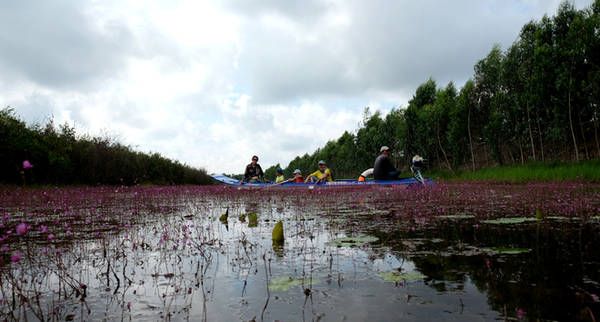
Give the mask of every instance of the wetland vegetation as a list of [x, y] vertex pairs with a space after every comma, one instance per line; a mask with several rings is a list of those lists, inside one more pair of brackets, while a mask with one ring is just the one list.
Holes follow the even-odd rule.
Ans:
[[[428, 319], [475, 320], [510, 319], [589, 320], [600, 315], [600, 240], [600, 185], [572, 182], [513, 185], [478, 183], [448, 183], [423, 188], [375, 187], [255, 189], [221, 186], [185, 187], [126, 187], [19, 189], [1, 189], [0, 258], [0, 312], [2, 320], [95, 320], [99, 319], [144, 320], [303, 320]], [[283, 224], [283, 242], [274, 240], [274, 229], [279, 221]]]

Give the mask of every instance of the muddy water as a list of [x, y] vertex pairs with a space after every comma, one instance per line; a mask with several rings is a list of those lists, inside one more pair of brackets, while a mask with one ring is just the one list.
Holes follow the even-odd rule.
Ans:
[[[18, 215], [28, 217], [23, 204], [4, 208], [4, 236], [11, 236], [2, 242], [9, 248], [2, 252], [1, 319], [14, 320], [210, 320], [214, 321], [259, 320], [321, 321], [455, 320], [459, 321], [510, 319], [585, 320], [600, 316], [600, 257], [599, 220], [593, 213], [582, 217], [529, 216], [503, 222], [501, 214], [434, 212], [408, 213], [395, 197], [411, 192], [390, 190], [361, 192], [344, 190], [322, 193], [299, 191], [294, 193], [203, 190], [181, 193], [144, 191], [140, 194], [91, 208], [83, 198], [65, 211], [81, 215], [64, 215], [65, 207], [37, 208], [38, 214], [29, 217], [31, 229], [23, 235], [7, 234], [9, 227], [16, 226]], [[272, 242], [272, 231], [278, 220], [283, 222], [285, 242]], [[430, 192], [418, 192], [427, 210], [432, 197]], [[49, 230], [55, 231], [55, 239], [46, 238]], [[257, 214], [257, 222], [252, 222], [247, 214]], [[101, 197], [107, 200], [115, 196], [100, 192]], [[21, 254], [19, 260], [12, 262], [13, 254]], [[41, 225], [49, 227], [41, 234]]]

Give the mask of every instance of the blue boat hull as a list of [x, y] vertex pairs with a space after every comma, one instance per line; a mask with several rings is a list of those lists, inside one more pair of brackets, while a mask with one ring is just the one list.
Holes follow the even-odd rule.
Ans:
[[[412, 178], [403, 178], [396, 180], [383, 181], [369, 180], [360, 182], [354, 179], [341, 179], [316, 185], [320, 187], [335, 186], [364, 186], [383, 185], [387, 186], [392, 185], [400, 185], [421, 184], [416, 179], [411, 177]], [[278, 185], [273, 183], [246, 183], [240, 184], [239, 180], [234, 179], [220, 174], [216, 174], [211, 176], [215, 180], [225, 184], [235, 186], [258, 187], [274, 186], [287, 187], [308, 187], [306, 186], [314, 187], [316, 184], [292, 183], [286, 183]], [[426, 184], [432, 184], [435, 182], [430, 178], [426, 178]]]

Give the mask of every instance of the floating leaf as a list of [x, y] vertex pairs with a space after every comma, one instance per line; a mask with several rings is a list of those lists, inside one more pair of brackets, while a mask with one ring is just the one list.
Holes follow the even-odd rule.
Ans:
[[577, 217], [573, 217], [555, 216], [548, 216], [550, 217], [546, 217], [546, 219], [556, 220], [565, 221], [578, 220], [581, 218]]
[[244, 214], [242, 215], [240, 215], [239, 218], [240, 222], [245, 222], [246, 218], [246, 215]]
[[472, 219], [476, 217], [472, 215], [462, 214], [456, 214], [454, 215], [448, 215], [440, 216], [437, 218], [444, 219]]
[[426, 276], [418, 272], [409, 272], [405, 273], [391, 272], [387, 272], [385, 273], [381, 272], [376, 275], [386, 281], [403, 282], [405, 281], [410, 282], [421, 280], [426, 277]]
[[325, 243], [325, 245], [329, 246], [344, 247], [361, 246], [365, 243], [376, 242], [379, 240], [377, 237], [367, 236], [363, 236], [361, 237], [349, 237], [339, 238]]
[[538, 219], [534, 218], [516, 217], [512, 217], [510, 218], [501, 218], [489, 220], [483, 220], [482, 223], [491, 224], [517, 224], [526, 222], [531, 221], [535, 221]]
[[279, 278], [275, 278], [271, 279], [269, 285], [269, 289], [275, 291], [286, 291], [295, 286], [306, 284], [315, 284], [319, 281], [315, 279], [308, 278], [304, 280], [302, 278], [282, 277]]
[[512, 255], [524, 253], [527, 253], [533, 250], [529, 248], [501, 248], [497, 247], [499, 248], [484, 248], [483, 250], [487, 252], [497, 253], [502, 254]]

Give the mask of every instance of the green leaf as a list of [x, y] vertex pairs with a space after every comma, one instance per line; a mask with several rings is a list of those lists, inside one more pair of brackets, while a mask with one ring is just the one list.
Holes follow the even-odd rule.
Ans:
[[379, 240], [377, 237], [367, 236], [363, 236], [361, 237], [349, 237], [339, 238], [325, 243], [326, 246], [345, 247], [350, 247], [354, 246], [358, 247], [363, 245], [365, 243], [377, 242]]
[[502, 254], [512, 255], [526, 253], [527, 253], [533, 250], [530, 248], [484, 248], [483, 250], [487, 252], [497, 253]]
[[381, 272], [376, 275], [386, 281], [403, 282], [405, 281], [410, 282], [421, 280], [426, 277], [426, 276], [418, 272], [409, 272], [405, 273], [391, 272], [387, 272], [385, 273]]
[[482, 223], [489, 224], [518, 224], [530, 221], [535, 221], [538, 219], [534, 218], [517, 217], [514, 217], [510, 218], [501, 218], [489, 220], [483, 220]]
[[437, 218], [444, 219], [472, 219], [476, 217], [472, 215], [462, 214], [456, 214], [454, 215], [448, 215], [440, 216]]
[[269, 289], [275, 291], [287, 291], [292, 287], [301, 285], [306, 284], [315, 284], [319, 281], [315, 279], [308, 278], [304, 280], [301, 278], [283, 277], [278, 278], [274, 278], [270, 280], [269, 285]]

